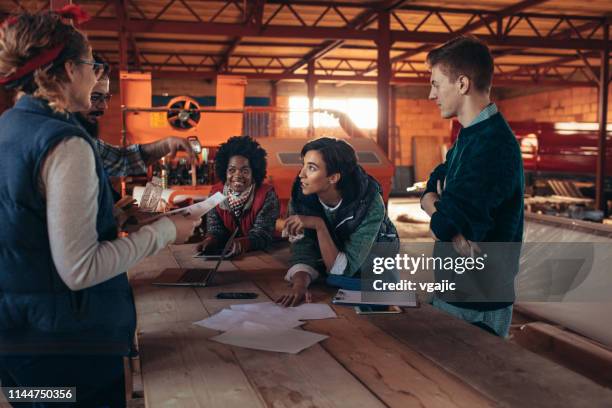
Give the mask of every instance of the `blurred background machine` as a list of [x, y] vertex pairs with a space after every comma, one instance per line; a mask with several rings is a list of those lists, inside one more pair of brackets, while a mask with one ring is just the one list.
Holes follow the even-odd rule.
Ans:
[[[598, 151], [598, 124], [579, 122], [508, 122], [514, 132], [521, 149], [526, 182], [526, 195], [525, 202], [528, 211], [550, 215], [601, 222], [604, 216], [603, 211], [595, 209], [595, 179]], [[608, 126], [604, 194], [606, 200], [612, 199], [612, 130]], [[461, 127], [457, 121], [452, 121], [451, 142], [455, 141]]]
[[[182, 154], [171, 160], [165, 159], [149, 167], [147, 177], [133, 177], [122, 183], [122, 192], [131, 192], [136, 186], [143, 185], [154, 176], [162, 179], [164, 186], [172, 192], [163, 197], [172, 204], [187, 198], [201, 200], [208, 196], [212, 185], [219, 181], [214, 162], [219, 145], [232, 136], [249, 135], [255, 138], [268, 153], [267, 181], [273, 184], [281, 202], [281, 216], [285, 215], [293, 181], [303, 164], [300, 155], [301, 147], [312, 138], [297, 138], [283, 135], [280, 124], [288, 120], [289, 110], [270, 107], [244, 107], [246, 77], [218, 75], [216, 83], [216, 106], [202, 108], [195, 99], [188, 96], [179, 96], [170, 100], [166, 106], [152, 107], [152, 90], [150, 74], [120, 72], [120, 83], [122, 134], [121, 141], [123, 145], [149, 143], [171, 135], [189, 138], [193, 145], [202, 145], [199, 155], [200, 163], [189, 165]], [[360, 132], [352, 127], [342, 126], [355, 136], [343, 134], [356, 150], [359, 162], [382, 186], [384, 201], [388, 200], [395, 167], [374, 140], [362, 136]], [[307, 112], [311, 119], [315, 112]]]

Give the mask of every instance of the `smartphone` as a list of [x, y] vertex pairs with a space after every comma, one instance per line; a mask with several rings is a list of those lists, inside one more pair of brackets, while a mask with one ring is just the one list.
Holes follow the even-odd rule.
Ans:
[[189, 142], [193, 150], [196, 154], [200, 154], [202, 150], [202, 147], [197, 136], [189, 136], [187, 139]]
[[[197, 253], [193, 255], [193, 258], [202, 259], [212, 261], [217, 261], [220, 257], [221, 259], [221, 254], [219, 253], [207, 253], [204, 251]], [[227, 255], [223, 257], [223, 260], [232, 259], [230, 258], [232, 257]]]
[[221, 292], [216, 295], [217, 300], [218, 299], [254, 299], [258, 297], [258, 294], [251, 292]]
[[[223, 249], [216, 246], [207, 246], [204, 250], [197, 253], [192, 257], [207, 260], [212, 260], [217, 261], [222, 256]], [[231, 254], [226, 254], [222, 259], [226, 260], [231, 258]]]
[[395, 314], [402, 313], [402, 309], [398, 306], [374, 305], [360, 305], [354, 307], [356, 314]]

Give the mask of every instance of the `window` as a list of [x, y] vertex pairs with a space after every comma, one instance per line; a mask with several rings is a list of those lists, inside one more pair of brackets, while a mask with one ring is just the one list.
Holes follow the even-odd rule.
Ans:
[[[314, 98], [314, 109], [328, 109], [340, 111], [348, 114], [349, 117], [359, 129], [376, 129], [377, 125], [377, 102], [375, 98]], [[291, 111], [289, 117], [289, 126], [293, 128], [306, 128], [308, 125], [308, 97], [303, 97], [294, 96], [289, 98], [289, 107]], [[315, 128], [333, 128], [339, 126], [338, 120], [331, 115], [323, 113], [315, 113], [313, 119]]]

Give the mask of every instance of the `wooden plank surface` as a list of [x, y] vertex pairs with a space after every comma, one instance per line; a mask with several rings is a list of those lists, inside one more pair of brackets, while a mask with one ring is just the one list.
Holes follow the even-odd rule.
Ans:
[[523, 347], [537, 353], [587, 377], [607, 388], [612, 389], [612, 351], [580, 335], [556, 326], [542, 322], [532, 322], [523, 325], [514, 332], [514, 341]]
[[[488, 407], [497, 406], [492, 401], [465, 384], [458, 378], [432, 363], [426, 358], [407, 347], [381, 330], [363, 317], [355, 314], [351, 307], [333, 306], [339, 319], [310, 321], [303, 327], [310, 330], [331, 336], [320, 344], [363, 384], [389, 407]], [[266, 271], [250, 272], [259, 286], [271, 297], [277, 297], [287, 288], [286, 284]], [[332, 291], [320, 285], [313, 285], [312, 290], [315, 301], [329, 301]]]
[[165, 248], [155, 255], [143, 259], [138, 264], [134, 266], [128, 271], [128, 275], [131, 281], [140, 281], [156, 277], [160, 275], [162, 271], [168, 268], [177, 268], [179, 265], [172, 254], [170, 247]]
[[[252, 350], [229, 346], [207, 340], [218, 332], [191, 324], [238, 301], [220, 301], [214, 297], [218, 291], [252, 291], [260, 294], [260, 300], [269, 300], [258, 287], [244, 279], [243, 273], [227, 261], [215, 279], [215, 286], [208, 288], [184, 288], [154, 287], [149, 284], [156, 277], [141, 271], [147, 267], [139, 266], [141, 280], [133, 283], [139, 317], [139, 339], [146, 406], [190, 406], [223, 407], [232, 406], [253, 407], [262, 406], [285, 407], [383, 407], [384, 405], [320, 346], [316, 345], [296, 355]], [[181, 267], [201, 267], [201, 260], [193, 260], [190, 248], [173, 247], [165, 256], [173, 255]], [[265, 264], [261, 261], [253, 265], [261, 267]], [[241, 303], [254, 302], [250, 300]]]
[[[159, 287], [151, 285], [165, 268], [175, 268], [179, 266], [172, 254], [173, 247], [161, 253], [142, 262], [130, 271], [130, 275], [140, 277], [132, 280], [138, 316], [138, 326], [137, 330], [145, 401], [147, 407], [172, 407], [217, 406], [242, 408], [247, 407], [264, 407], [262, 399], [254, 390], [242, 369], [226, 346], [208, 340], [214, 333], [191, 323], [209, 316], [193, 288], [169, 287]], [[187, 250], [181, 252], [186, 256]]]
[[207, 340], [213, 333], [189, 322], [171, 323], [164, 324], [152, 324], [141, 327], [139, 334], [140, 351], [145, 401], [147, 407], [233, 407], [240, 408], [265, 406], [258, 393], [254, 391], [249, 380], [236, 360], [232, 350], [221, 344]]
[[[383, 407], [384, 405], [319, 345], [315, 345], [295, 355], [254, 350], [230, 346], [237, 360], [254, 387], [260, 394], [268, 407], [359, 407], [368, 408]], [[270, 299], [254, 284], [246, 280], [241, 283], [228, 286], [222, 283], [218, 286], [207, 288], [200, 288], [196, 290], [207, 311], [213, 314], [238, 302], [234, 300], [217, 300], [214, 295], [220, 291], [256, 292], [260, 294], [258, 301], [266, 301]], [[254, 303], [251, 299], [240, 303]], [[248, 271], [243, 274], [249, 276], [253, 271]], [[220, 273], [221, 282], [225, 273]], [[213, 330], [203, 329], [217, 334]], [[331, 322], [337, 319], [327, 319]]]
[[612, 391], [600, 386], [584, 377], [511, 343], [441, 312], [426, 304], [417, 309], [409, 309], [402, 315], [367, 317], [371, 322], [409, 347], [427, 357], [502, 406], [509, 407], [612, 407]]
[[[335, 307], [339, 319], [311, 321], [304, 326], [308, 330], [329, 335], [328, 339], [296, 355], [266, 352], [227, 346], [206, 340], [219, 332], [194, 326], [190, 323], [238, 302], [215, 299], [218, 291], [246, 291], [259, 293], [261, 302], [278, 296], [288, 288], [284, 280], [287, 252], [286, 247], [271, 254], [259, 253], [226, 264], [215, 279], [216, 287], [188, 289], [139, 287], [135, 288], [141, 326], [139, 332], [142, 351], [145, 394], [148, 406], [186, 406], [220, 406], [323, 407], [347, 406], [354, 407], [492, 407], [575, 407], [612, 406], [612, 392], [573, 372], [426, 305], [392, 316], [358, 316], [349, 308]], [[198, 267], [202, 261], [191, 258], [192, 249], [186, 247], [173, 247], [165, 256], [173, 256], [179, 266]], [[314, 285], [312, 289], [315, 301], [328, 301], [335, 290], [322, 285]], [[223, 381], [211, 378], [217, 369], [222, 373]], [[239, 301], [248, 304], [254, 300]]]

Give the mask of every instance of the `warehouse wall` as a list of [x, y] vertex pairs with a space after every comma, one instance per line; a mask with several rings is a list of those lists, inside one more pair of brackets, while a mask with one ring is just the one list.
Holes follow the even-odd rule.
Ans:
[[[308, 130], [307, 128], [294, 128], [290, 127], [288, 113], [280, 112], [276, 114], [277, 120], [276, 137], [301, 138], [306, 138]], [[346, 137], [345, 132], [340, 127], [336, 128], [315, 128], [315, 137], [322, 137], [324, 136], [342, 138]], [[281, 95], [277, 97], [277, 108], [288, 108], [290, 95]], [[376, 138], [376, 130], [365, 130], [364, 133], [369, 137]]]
[[[432, 137], [432, 143], [439, 144], [443, 141], [450, 141], [450, 121], [441, 118], [439, 110], [435, 104], [427, 99], [429, 89], [425, 87], [402, 87], [396, 89], [396, 96], [395, 113], [397, 132], [391, 134], [389, 144], [396, 147], [396, 165], [413, 166], [413, 137]], [[316, 96], [347, 96], [376, 97], [376, 87], [372, 85], [353, 85], [337, 86], [326, 84], [317, 85]], [[288, 100], [291, 95], [306, 95], [306, 86], [300, 83], [286, 83], [279, 86], [277, 99], [279, 107], [288, 107]], [[291, 129], [286, 120], [280, 123], [280, 133], [289, 137], [306, 137], [306, 129]], [[341, 137], [343, 132], [338, 129], [323, 129], [317, 131], [317, 136], [322, 135]], [[376, 130], [364, 131], [369, 137], [376, 138]], [[399, 140], [392, 138], [399, 133]]]
[[[418, 152], [413, 152], [413, 138], [418, 136], [421, 142], [417, 145], [429, 144], [421, 138], [431, 138], [431, 144], [438, 146], [449, 140], [450, 130], [450, 121], [441, 118], [438, 109], [433, 102], [427, 100], [428, 87], [406, 87], [395, 88], [396, 100], [395, 109], [396, 131], [391, 133], [389, 142], [391, 149], [395, 148], [395, 165], [413, 166], [414, 162], [413, 158], [417, 153], [425, 162], [436, 163], [442, 160], [440, 149], [429, 147]], [[155, 80], [153, 80], [153, 95], [171, 95], [210, 96], [215, 95], [215, 83], [211, 81]], [[101, 134], [104, 140], [114, 144], [121, 144], [121, 117], [119, 92], [117, 83], [114, 79], [111, 83], [111, 91], [115, 96], [111, 101], [110, 106], [105, 118], [101, 123]], [[323, 97], [355, 96], [376, 98], [376, 86], [372, 84], [368, 85], [344, 84], [317, 84], [316, 95]], [[289, 97], [295, 95], [306, 96], [306, 85], [302, 82], [281, 82], [277, 88], [277, 107], [288, 107]], [[307, 137], [307, 129], [289, 128], [288, 116], [280, 114], [277, 120], [277, 136], [303, 138]], [[270, 81], [249, 81], [246, 92], [247, 96], [269, 97], [272, 89]], [[323, 128], [316, 130], [316, 136], [342, 137], [344, 133], [340, 128]], [[376, 139], [376, 130], [364, 130], [366, 136]]]
[[[557, 121], [570, 122], [597, 122], [598, 93], [596, 87], [581, 87], [547, 91], [529, 95], [512, 97], [499, 101], [498, 106], [508, 121], [538, 121], [553, 122]], [[612, 122], [612, 106], [609, 106], [608, 116], [609, 122]]]
[[450, 139], [450, 120], [441, 118], [439, 110], [435, 103], [426, 99], [411, 99], [398, 97], [396, 101], [396, 122], [399, 129], [399, 156], [395, 164], [409, 166], [414, 165], [414, 154], [419, 152], [413, 152], [413, 137], [430, 137], [433, 143], [448, 142]]
[[[438, 162], [442, 160], [441, 151], [428, 145], [427, 138], [431, 138], [431, 144], [439, 146], [450, 141], [450, 121], [441, 118], [439, 110], [435, 104], [427, 99], [429, 88], [424, 86], [404, 86], [395, 88], [395, 111], [396, 131], [391, 133], [389, 143], [391, 148], [395, 148], [395, 165], [414, 166], [414, 157], [423, 158], [425, 162]], [[597, 118], [597, 88], [583, 88], [551, 89], [538, 90], [534, 89], [513, 89], [496, 91], [493, 97], [502, 112], [509, 121], [564, 121], [595, 122]], [[153, 80], [153, 91], [155, 95], [172, 95], [211, 96], [215, 94], [215, 83], [210, 81]], [[372, 85], [350, 85], [318, 84], [315, 94], [322, 97], [339, 96], [351, 96], [376, 97], [376, 87]], [[101, 133], [104, 139], [116, 144], [120, 144], [120, 98], [114, 97], [105, 119], [101, 125]], [[306, 96], [306, 85], [302, 82], [281, 82], [277, 88], [277, 107], [288, 107], [289, 97], [293, 95]], [[287, 115], [279, 115], [277, 122], [277, 136], [288, 137], [305, 138], [308, 130], [289, 128]], [[249, 81], [246, 94], [251, 97], [270, 97], [272, 87], [270, 81]], [[339, 129], [324, 128], [316, 130], [316, 136], [328, 136], [341, 137], [344, 133]], [[375, 139], [376, 130], [366, 130], [365, 134]], [[113, 94], [119, 94], [115, 81], [111, 85]], [[609, 116], [612, 122], [612, 105]]]
[[101, 138], [107, 142], [116, 145], [121, 145], [121, 119], [120, 100], [118, 84], [117, 80], [111, 80], [110, 92], [113, 96], [109, 104], [109, 108], [100, 123], [99, 133]]

